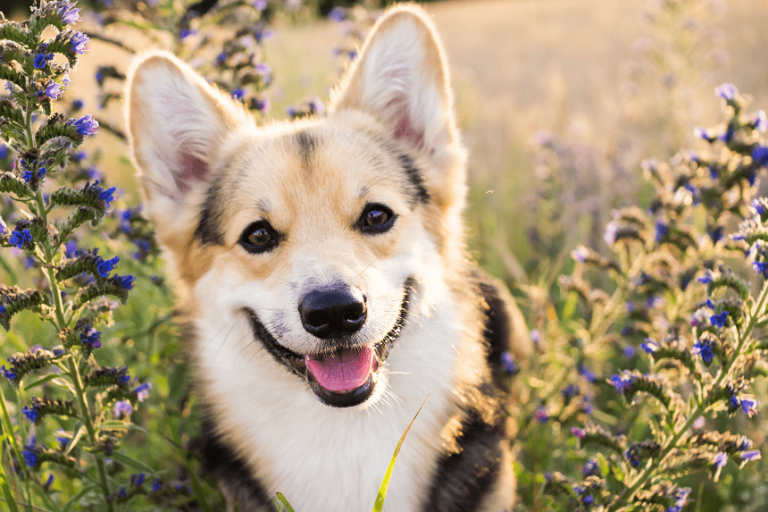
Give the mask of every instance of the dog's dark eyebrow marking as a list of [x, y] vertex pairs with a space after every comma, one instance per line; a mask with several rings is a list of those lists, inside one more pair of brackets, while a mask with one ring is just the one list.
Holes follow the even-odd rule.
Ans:
[[202, 245], [224, 245], [224, 237], [220, 227], [220, 222], [221, 212], [218, 206], [222, 202], [220, 197], [222, 186], [220, 177], [216, 177], [209, 187], [199, 215], [198, 225], [193, 235], [193, 239], [197, 239]]
[[428, 191], [426, 189], [423, 176], [420, 169], [415, 164], [412, 158], [407, 153], [402, 153], [398, 155], [398, 160], [415, 190], [415, 202], [425, 204], [429, 202], [430, 198]]
[[317, 145], [316, 139], [311, 135], [305, 131], [301, 131], [295, 135], [296, 141], [299, 147], [299, 155], [304, 169], [309, 170], [309, 163], [311, 156]]

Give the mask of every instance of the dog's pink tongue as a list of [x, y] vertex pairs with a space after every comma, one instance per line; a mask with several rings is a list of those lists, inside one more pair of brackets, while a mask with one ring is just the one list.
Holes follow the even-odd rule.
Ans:
[[317, 356], [306, 355], [306, 363], [307, 367], [317, 381], [323, 388], [336, 393], [343, 393], [351, 391], [363, 385], [367, 380], [371, 372], [374, 359], [374, 352], [372, 348], [367, 347], [362, 349], [351, 349], [333, 352], [331, 355]]

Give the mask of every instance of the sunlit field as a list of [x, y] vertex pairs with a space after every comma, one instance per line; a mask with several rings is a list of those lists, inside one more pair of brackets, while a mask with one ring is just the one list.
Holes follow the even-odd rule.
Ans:
[[[435, 2], [426, 4], [446, 47], [462, 139], [469, 151], [469, 200], [465, 216], [470, 257], [509, 287], [526, 319], [536, 350], [530, 361], [506, 361], [514, 404], [509, 411], [519, 497], [516, 512], [553, 510], [745, 512], [768, 510], [768, 463], [759, 453], [766, 448], [768, 303], [768, 202], [752, 201], [766, 194], [766, 114], [768, 101], [768, 2], [761, 0], [497, 0]], [[168, 49], [187, 59], [203, 36], [196, 33], [181, 41], [176, 25], [151, 31], [138, 14], [99, 4], [97, 9], [119, 14], [123, 22], [100, 27], [98, 17], [84, 9], [75, 28], [92, 36], [56, 109], [74, 119], [88, 113], [101, 124], [97, 132], [76, 134], [66, 152], [85, 151], [88, 157], [56, 175], [60, 185], [80, 187], [99, 170], [105, 190], [88, 193], [100, 227], [83, 221], [75, 234], [79, 247], [101, 247], [88, 263], [99, 284], [109, 257], [120, 256], [119, 275], [136, 276], [129, 295], [113, 282], [112, 297], [128, 302], [90, 311], [88, 330], [69, 317], [68, 332], [50, 319], [65, 306], [43, 302], [20, 308], [1, 339], [0, 428], [0, 511], [140, 510], [216, 511], [225, 506], [213, 479], [201, 474], [197, 442], [203, 412], [189, 384], [186, 352], [165, 263], [157, 251], [150, 226], [134, 208], [142, 201], [124, 137], [122, 87], [132, 56], [152, 48]], [[269, 78], [255, 84], [253, 97], [269, 101], [265, 110], [251, 108], [260, 124], [291, 118], [314, 96], [323, 102], [347, 65], [356, 40], [349, 33], [371, 28], [375, 11], [349, 7], [343, 20], [319, 16], [316, 5], [269, 0], [269, 32], [258, 45], [259, 60], [270, 67]], [[25, 217], [9, 198], [29, 193], [23, 208], [47, 202], [21, 173], [14, 150], [0, 157], [16, 188], [2, 188], [0, 284], [49, 293], [53, 267], [78, 257], [62, 245], [34, 252], [34, 243], [23, 240]], [[44, 393], [71, 400], [86, 394], [64, 378], [78, 372], [63, 363], [70, 353], [85, 368], [112, 368], [115, 381], [89, 395], [100, 435], [58, 410], [37, 421], [22, 408]], [[69, 351], [27, 371], [25, 381], [10, 375], [15, 355], [62, 344]], [[225, 43], [221, 40], [194, 54], [188, 63], [206, 73]], [[62, 290], [78, 298], [88, 284], [79, 273]], [[3, 142], [24, 138], [21, 130], [3, 132]], [[40, 109], [37, 121], [18, 116], [19, 127], [47, 119]], [[12, 292], [1, 288], [0, 306], [10, 304]], [[51, 212], [51, 222], [64, 222], [68, 213]], [[159, 2], [171, 12], [181, 12], [181, 4]], [[154, 3], [132, 2], [140, 13]], [[54, 37], [58, 31], [49, 27], [42, 37]]]

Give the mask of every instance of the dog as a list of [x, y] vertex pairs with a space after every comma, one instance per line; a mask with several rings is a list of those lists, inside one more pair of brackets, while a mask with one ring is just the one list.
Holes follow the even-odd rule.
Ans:
[[154, 51], [132, 63], [126, 90], [126, 115], [131, 152], [144, 195], [147, 215], [153, 222], [176, 284], [180, 309], [184, 314], [195, 388], [206, 411], [201, 452], [203, 467], [217, 477], [230, 511], [273, 511], [272, 497], [280, 490], [299, 512], [360, 512], [372, 508], [396, 444], [420, 406], [429, 397], [400, 451], [383, 508], [387, 511], [503, 511], [512, 509], [515, 485], [509, 443], [501, 354], [510, 350], [521, 359], [530, 349], [523, 319], [506, 290], [467, 260], [462, 217], [466, 194], [466, 154], [457, 130], [446, 57], [432, 21], [418, 6], [393, 7], [377, 22], [357, 58], [332, 94], [326, 116], [258, 126], [246, 111], [169, 53]]

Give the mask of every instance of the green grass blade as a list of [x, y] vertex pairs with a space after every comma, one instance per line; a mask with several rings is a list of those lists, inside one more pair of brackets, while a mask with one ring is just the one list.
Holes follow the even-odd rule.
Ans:
[[404, 432], [398, 443], [379, 489], [373, 509], [373, 512], [381, 512], [384, 502], [390, 481], [399, 452], [403, 442], [408, 432], [429, 398], [429, 395], [423, 403]]
[[3, 466], [4, 465], [0, 464], [0, 487], [2, 490], [5, 500], [9, 507], [9, 512], [19, 512], [19, 511], [16, 505], [15, 499], [7, 482]]
[[288, 512], [295, 512], [295, 511], [288, 501], [286, 497], [280, 492], [276, 492], [276, 499], [285, 507], [285, 511]]
[[24, 460], [21, 455], [21, 451], [17, 442], [6, 403], [5, 397], [0, 386], [0, 412], [2, 416], [2, 425], [3, 435], [6, 439], [6, 441], [13, 451], [18, 460], [20, 461]]

